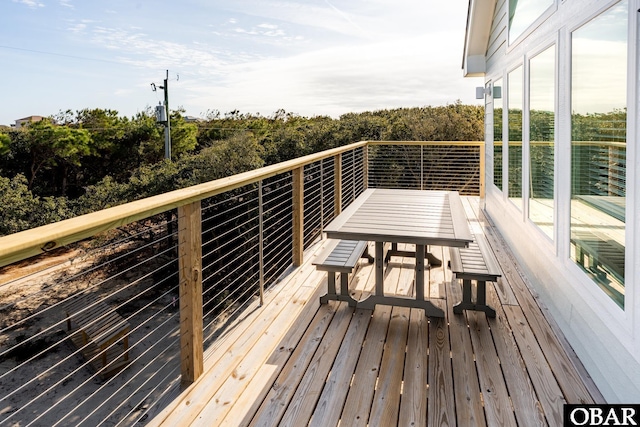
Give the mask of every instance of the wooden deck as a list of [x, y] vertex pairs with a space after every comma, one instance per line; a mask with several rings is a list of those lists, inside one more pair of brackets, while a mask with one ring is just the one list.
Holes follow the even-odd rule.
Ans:
[[[428, 287], [424, 293], [447, 313], [444, 319], [425, 318], [422, 310], [378, 305], [374, 311], [349, 307], [346, 302], [333, 301], [321, 306], [317, 300], [326, 290], [326, 273], [316, 271], [311, 264], [322, 243], [305, 255], [305, 263], [267, 293], [264, 307], [249, 309], [205, 355], [205, 374], [157, 414], [149, 425], [256, 426], [422, 426], [426, 425], [497, 426], [562, 426], [563, 403], [603, 402], [602, 397], [590, 381], [562, 338], [549, 323], [526, 286], [510, 253], [494, 230], [478, 217], [477, 198], [463, 198], [472, 232], [485, 234], [494, 251], [504, 274], [497, 283], [488, 284], [488, 303], [496, 308], [497, 316], [492, 320], [479, 311], [453, 315], [452, 307], [461, 300], [461, 285], [453, 281], [447, 266], [449, 248], [431, 247], [431, 251], [444, 261], [443, 266], [426, 272]], [[413, 293], [414, 258], [393, 257], [386, 272], [386, 291], [408, 296]], [[357, 300], [374, 291], [374, 268], [362, 260], [362, 266], [353, 278], [350, 289]]]

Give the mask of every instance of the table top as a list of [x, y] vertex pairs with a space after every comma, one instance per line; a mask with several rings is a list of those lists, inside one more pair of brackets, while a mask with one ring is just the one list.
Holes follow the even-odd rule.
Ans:
[[324, 229], [328, 238], [406, 243], [459, 247], [466, 247], [473, 239], [468, 226], [464, 209], [458, 193], [454, 191], [388, 189], [367, 189]]

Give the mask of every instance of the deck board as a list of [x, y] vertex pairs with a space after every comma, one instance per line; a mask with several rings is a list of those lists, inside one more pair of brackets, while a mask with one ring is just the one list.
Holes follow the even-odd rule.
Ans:
[[400, 406], [399, 425], [406, 426], [426, 426], [428, 369], [428, 322], [425, 318], [424, 311], [419, 309], [411, 309], [408, 334], [406, 359], [404, 371], [404, 377], [403, 392]]
[[447, 313], [448, 313], [451, 342], [451, 353], [457, 356], [452, 358], [454, 379], [456, 386], [455, 398], [456, 404], [458, 425], [462, 425], [467, 422], [474, 426], [482, 426], [486, 424], [481, 391], [478, 380], [476, 364], [470, 332], [465, 315], [454, 315], [453, 310], [454, 302], [462, 300], [462, 292], [459, 285], [451, 282], [447, 286], [448, 296]]
[[[448, 326], [445, 318], [434, 318], [429, 320], [429, 348], [428, 381], [428, 404], [427, 413], [428, 425], [439, 426], [452, 426], [456, 424], [454, 389]], [[440, 308], [445, 309], [443, 301], [437, 300], [433, 303]]]
[[498, 295], [492, 287], [488, 287], [488, 298], [489, 304], [496, 308], [496, 318], [487, 318], [493, 334], [498, 356], [501, 362], [504, 377], [508, 387], [516, 418], [519, 426], [544, 426], [548, 424], [523, 360], [519, 351], [503, 309], [498, 299]]
[[370, 310], [359, 309], [355, 312], [331, 370], [329, 378], [323, 388], [320, 398], [311, 418], [309, 426], [334, 426], [338, 424], [342, 410], [360, 352], [362, 343], [367, 329], [371, 314]]
[[397, 424], [398, 420], [404, 367], [405, 361], [405, 350], [407, 341], [410, 312], [410, 308], [404, 307], [393, 307], [386, 342], [384, 347], [378, 380], [369, 419], [369, 425], [384, 426]]
[[[426, 292], [437, 306], [445, 310], [445, 319], [425, 318], [422, 310], [377, 305], [374, 311], [348, 307], [347, 303], [334, 301], [321, 306], [316, 299], [326, 290], [326, 274], [317, 273], [310, 263], [325, 243], [320, 243], [305, 254], [305, 262], [267, 295], [264, 306], [254, 310], [219, 339], [208, 353], [205, 376], [184, 392], [148, 425], [207, 425], [276, 426], [458, 425], [515, 425], [561, 425], [562, 404], [600, 401], [594, 385], [581, 378], [583, 371], [547, 318], [528, 288], [515, 259], [498, 234], [478, 212], [477, 198], [463, 198], [472, 232], [485, 234], [505, 275], [498, 283], [488, 282], [488, 300], [497, 310], [496, 318], [490, 319], [482, 312], [466, 312], [454, 316], [451, 307], [461, 299], [460, 283], [452, 281], [447, 265], [449, 249], [432, 245], [428, 250], [443, 260], [443, 266], [426, 270]], [[385, 275], [385, 292], [413, 295], [415, 260], [405, 257], [392, 257]], [[373, 266], [360, 259], [359, 270], [351, 279], [350, 294], [357, 299], [365, 298], [374, 288]]]

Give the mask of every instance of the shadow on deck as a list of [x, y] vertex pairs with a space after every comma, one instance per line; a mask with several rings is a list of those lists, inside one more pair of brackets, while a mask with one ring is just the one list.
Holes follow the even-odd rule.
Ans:
[[[408, 426], [439, 425], [492, 426], [562, 425], [563, 403], [603, 402], [602, 398], [563, 339], [549, 323], [519, 273], [517, 265], [495, 230], [486, 224], [478, 212], [478, 198], [464, 198], [472, 232], [486, 235], [502, 268], [503, 277], [488, 287], [487, 302], [497, 310], [496, 318], [487, 318], [483, 312], [468, 312], [455, 316], [451, 307], [461, 300], [461, 288], [447, 268], [449, 248], [431, 247], [431, 251], [443, 259], [443, 266], [429, 270], [425, 294], [446, 313], [444, 319], [425, 318], [423, 310], [378, 305], [374, 311], [348, 307], [347, 303], [332, 302], [321, 306], [317, 300], [326, 290], [326, 274], [315, 271], [311, 263], [325, 242], [318, 243], [305, 257], [305, 263], [267, 293], [264, 306], [250, 312], [205, 354], [205, 374], [151, 420], [151, 425], [336, 426]], [[406, 295], [413, 295], [414, 258], [393, 257], [386, 271], [385, 292]], [[355, 299], [362, 299], [374, 291], [374, 267], [361, 260], [362, 265], [352, 279], [350, 290]]]

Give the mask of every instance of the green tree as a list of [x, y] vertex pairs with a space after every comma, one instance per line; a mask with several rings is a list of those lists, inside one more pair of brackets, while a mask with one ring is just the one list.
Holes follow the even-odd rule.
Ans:
[[11, 139], [8, 135], [4, 133], [0, 133], [0, 156], [8, 154], [10, 150], [11, 140]]
[[[171, 113], [171, 153], [172, 159], [177, 159], [186, 154], [193, 151], [196, 147], [198, 142], [198, 126], [193, 123], [186, 123], [181, 114], [185, 111], [180, 109]], [[140, 152], [144, 163], [151, 164], [159, 162], [164, 158], [165, 152], [165, 147], [164, 128], [155, 123], [155, 117], [149, 116], [146, 123], [147, 127], [152, 121], [157, 131], [157, 138], [149, 138], [141, 141], [140, 148]]]
[[19, 174], [12, 179], [0, 176], [0, 200], [4, 201], [0, 205], [0, 235], [6, 235], [65, 219], [72, 215], [67, 203], [67, 199], [63, 197], [58, 198], [50, 197], [41, 198], [34, 195], [28, 187], [28, 183], [25, 175]]
[[91, 135], [85, 129], [76, 129], [65, 126], [59, 126], [52, 123], [50, 119], [43, 119], [42, 121], [31, 123], [27, 129], [27, 138], [31, 160], [30, 164], [29, 189], [33, 189], [36, 178], [43, 169], [57, 169], [58, 175], [54, 188], [59, 188], [61, 194], [65, 195], [71, 166], [79, 166], [82, 158], [92, 153], [93, 148]]
[[190, 152], [193, 152], [197, 145], [197, 140], [198, 126], [193, 123], [186, 123], [182, 115], [185, 111], [181, 108], [180, 110], [173, 112], [171, 119], [171, 134], [172, 156], [178, 158]]

